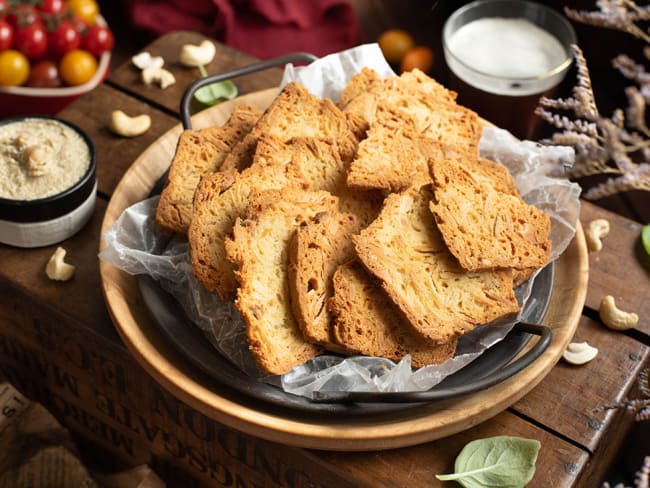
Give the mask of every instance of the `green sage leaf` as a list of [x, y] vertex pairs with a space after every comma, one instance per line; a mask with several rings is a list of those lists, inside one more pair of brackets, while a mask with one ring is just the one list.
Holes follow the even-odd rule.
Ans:
[[650, 224], [644, 226], [642, 230], [641, 237], [642, 243], [646, 253], [650, 256]]
[[510, 436], [497, 436], [489, 438], [479, 439], [467, 444], [459, 454], [455, 461], [455, 470], [454, 474], [435, 475], [440, 480], [455, 480], [466, 488], [482, 488], [486, 487], [513, 488], [522, 488], [531, 480], [535, 472], [535, 465], [541, 444], [536, 440]]
[[210, 106], [215, 104], [220, 100], [229, 100], [237, 96], [238, 92], [236, 85], [231, 80], [227, 80], [220, 82], [211, 84], [200, 88], [194, 94], [194, 98], [202, 104]]

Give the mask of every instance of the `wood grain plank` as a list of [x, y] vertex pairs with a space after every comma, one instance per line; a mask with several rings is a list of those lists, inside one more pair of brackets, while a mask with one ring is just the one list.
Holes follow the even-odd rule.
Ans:
[[604, 248], [599, 252], [591, 252], [589, 256], [590, 262], [590, 274], [586, 306], [597, 311], [604, 295], [613, 295], [617, 305], [621, 309], [639, 314], [639, 322], [636, 329], [648, 339], [650, 335], [650, 258], [642, 251], [640, 240], [641, 224], [625, 218], [587, 202], [582, 201], [581, 218], [585, 231], [592, 220], [602, 217], [610, 222], [610, 234], [602, 240]]
[[541, 486], [565, 487], [573, 486], [577, 475], [587, 464], [588, 454], [579, 448], [539, 428], [509, 412], [503, 412], [492, 419], [461, 433], [433, 442], [396, 450], [384, 451], [375, 454], [363, 453], [349, 453], [319, 452], [318, 457], [338, 467], [339, 473], [355, 481], [359, 487], [392, 487], [396, 486], [423, 487], [441, 487], [449, 485], [436, 479], [435, 474], [453, 472], [454, 459], [466, 443], [476, 439], [507, 434], [539, 440], [542, 444], [536, 465], [536, 473], [529, 486]]
[[513, 410], [552, 430], [560, 433], [591, 452], [595, 451], [604, 438], [609, 439], [611, 426], [617, 413], [613, 411], [595, 412], [598, 407], [615, 403], [623, 399], [634, 386], [639, 372], [645, 362], [650, 356], [650, 348], [632, 338], [608, 329], [601, 324], [583, 316], [574, 337], [573, 342], [587, 341], [590, 345], [599, 348], [600, 353], [593, 361], [581, 366], [573, 366], [561, 360], [540, 384], [522, 399], [513, 405]]
[[633, 190], [623, 194], [622, 196], [634, 210], [638, 216], [636, 220], [643, 224], [650, 224], [650, 191]]
[[[158, 110], [146, 103], [107, 85], [102, 85], [82, 97], [62, 111], [59, 116], [64, 119], [76, 124], [86, 132], [94, 143], [96, 151], [98, 187], [100, 193], [110, 195], [127, 169], [146, 147], [152, 144], [171, 127], [179, 123], [178, 119]], [[121, 110], [130, 116], [145, 114], [150, 115], [152, 122], [150, 129], [142, 135], [131, 138], [121, 137], [111, 132], [108, 127], [111, 114], [113, 110]]]
[[[186, 478], [183, 482], [174, 482], [172, 478], [165, 477], [168, 486], [198, 487], [237, 486], [244, 487], [287, 486], [355, 488], [357, 484], [338, 475], [336, 466], [323, 462], [311, 452], [261, 440], [238, 432], [213, 421], [170, 395], [137, 365], [130, 354], [118, 340], [109, 340], [82, 324], [67, 317], [63, 309], [49, 310], [40, 303], [34, 304], [28, 292], [24, 293], [13, 288], [10, 299], [0, 303], [0, 378], [5, 377], [26, 396], [42, 403], [76, 436], [99, 445], [103, 451], [132, 467], [146, 463], [158, 471], [180, 470]], [[0, 280], [0, 293], [12, 288]], [[108, 467], [104, 462], [101, 472]]]
[[[84, 228], [77, 234], [59, 244], [33, 249], [22, 249], [0, 244], [0, 280], [8, 287], [19, 288], [32, 297], [35, 303], [56, 310], [96, 331], [111, 341], [118, 341], [113, 324], [107, 312], [102, 295], [97, 256], [100, 230], [106, 203], [98, 198], [94, 214]], [[75, 276], [68, 282], [58, 282], [48, 279], [45, 273], [45, 265], [58, 245], [67, 249], [66, 261], [76, 266]], [[32, 312], [26, 309], [19, 312], [28, 315]]]
[[[162, 56], [165, 60], [165, 68], [172, 72], [176, 79], [176, 83], [164, 90], [155, 85], [145, 85], [140, 78], [140, 71], [128, 61], [113, 72], [109, 78], [110, 83], [136, 96], [149, 101], [174, 113], [178, 113], [182, 95], [189, 85], [201, 76], [197, 68], [188, 68], [181, 65], [179, 59], [181, 46], [188, 43], [197, 44], [208, 38], [196, 32], [178, 31], [161, 36], [145, 48], [154, 56]], [[249, 65], [259, 60], [253, 57], [235, 50], [217, 41], [213, 41], [217, 47], [217, 54], [211, 63], [206, 66], [208, 74], [216, 74], [240, 67]], [[251, 75], [244, 76], [234, 80], [241, 94], [249, 93], [260, 90], [277, 86], [281, 79], [282, 73], [281, 69], [270, 69]]]

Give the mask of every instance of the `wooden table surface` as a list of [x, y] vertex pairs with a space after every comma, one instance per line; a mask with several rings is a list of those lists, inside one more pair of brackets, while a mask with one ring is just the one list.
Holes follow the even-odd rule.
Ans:
[[[49, 281], [42, 272], [55, 246], [29, 250], [0, 245], [0, 368], [0, 374], [53, 409], [73, 432], [90, 442], [111, 437], [97, 425], [125, 426], [124, 416], [99, 401], [102, 386], [119, 395], [121, 403], [137, 411], [138, 393], [123, 387], [127, 382], [141, 381], [143, 391], [155, 386], [121, 344], [103, 300], [97, 257], [103, 213], [120, 178], [142, 151], [178, 122], [179, 100], [185, 88], [198, 74], [177, 64], [180, 45], [189, 42], [197, 44], [203, 37], [186, 31], [160, 37], [147, 48], [154, 55], [163, 55], [178, 82], [165, 90], [140, 83], [137, 71], [127, 63], [115, 70], [104, 84], [67, 107], [58, 115], [82, 127], [96, 144], [99, 193], [95, 215], [80, 233], [62, 243], [78, 272], [73, 280], [64, 284]], [[326, 452], [284, 447], [242, 436], [247, 441], [269, 453], [290, 472], [293, 466], [306, 476], [321, 480], [316, 486], [439, 486], [433, 475], [453, 470], [453, 460], [463, 446], [471, 440], [496, 435], [516, 435], [540, 440], [542, 445], [532, 486], [546, 487], [599, 486], [630, 433], [638, 427], [630, 414], [620, 410], [596, 411], [597, 407], [634, 397], [638, 372], [648, 366], [650, 353], [650, 267], [639, 251], [640, 223], [583, 200], [580, 217], [584, 227], [595, 218], [606, 218], [612, 227], [601, 252], [590, 254], [589, 291], [574, 341], [587, 341], [601, 351], [596, 360], [578, 368], [560, 361], [539, 385], [522, 399], [493, 418], [451, 437], [416, 446], [377, 452]], [[113, 442], [110, 453], [129, 463], [150, 462], [173, 487], [175, 474], [163, 468], [165, 461], [207, 486], [211, 478], [216, 486], [312, 486], [290, 482], [234, 455], [231, 460], [244, 468], [236, 477], [224, 463], [219, 470], [199, 470], [186, 448], [182, 456], [166, 442], [155, 440], [127, 450]], [[637, 329], [624, 333], [608, 330], [599, 320], [597, 311], [602, 296], [612, 294], [620, 308], [638, 313], [640, 320]], [[106, 127], [110, 112], [118, 108], [130, 114], [148, 113], [152, 118], [151, 130], [132, 140], [115, 136]], [[69, 365], [70, 378], [79, 379], [84, 371], [91, 380], [87, 388], [94, 393], [93, 416], [98, 423], [89, 424], [74, 406], [86, 387], [61, 375], [57, 362]], [[217, 58], [207, 67], [210, 73], [250, 64], [254, 59], [218, 43]], [[242, 94], [277, 86], [282, 72], [276, 69], [237, 79]], [[51, 360], [52, 379], [45, 369], [39, 370], [36, 356]], [[220, 426], [218, 439], [238, 434]], [[177, 438], [183, 440], [187, 430], [179, 419]], [[238, 485], [232, 480], [247, 473], [252, 477]], [[209, 453], [217, 452], [208, 440], [201, 445]], [[63, 385], [72, 393], [69, 401], [62, 397]], [[39, 354], [32, 357], [27, 353], [38, 348]], [[84, 344], [78, 350], [72, 347], [77, 341]], [[163, 396], [167, 406], [174, 400]], [[156, 433], [146, 432], [151, 441]], [[142, 436], [142, 429], [131, 430]]]

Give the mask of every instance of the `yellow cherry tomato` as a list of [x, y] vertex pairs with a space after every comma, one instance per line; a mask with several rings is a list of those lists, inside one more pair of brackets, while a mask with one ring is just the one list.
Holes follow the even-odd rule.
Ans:
[[94, 0], [69, 0], [69, 6], [74, 15], [82, 19], [89, 25], [93, 25], [99, 12], [99, 7], [98, 3]]
[[97, 62], [95, 57], [87, 51], [79, 49], [75, 49], [65, 54], [61, 59], [59, 65], [59, 69], [60, 75], [65, 84], [75, 86], [88, 82], [94, 75], [97, 69]]
[[416, 46], [405, 54], [400, 64], [400, 71], [403, 72], [410, 71], [416, 68], [425, 73], [429, 72], [433, 66], [434, 62], [434, 55], [433, 50], [425, 46]]
[[412, 49], [414, 45], [414, 41], [411, 35], [406, 31], [398, 29], [391, 29], [382, 33], [377, 41], [384, 56], [388, 62], [397, 64], [400, 63], [403, 57], [408, 51]]
[[18, 86], [23, 84], [28, 79], [30, 70], [30, 66], [28, 58], [19, 51], [11, 49], [0, 52], [0, 86]]

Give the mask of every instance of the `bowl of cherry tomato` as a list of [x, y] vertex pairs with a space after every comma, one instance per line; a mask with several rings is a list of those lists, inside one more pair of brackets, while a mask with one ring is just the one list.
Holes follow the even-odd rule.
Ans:
[[0, 117], [24, 114], [55, 114], [75, 99], [96, 87], [108, 74], [114, 39], [112, 32], [101, 15], [97, 0], [0, 0]]

